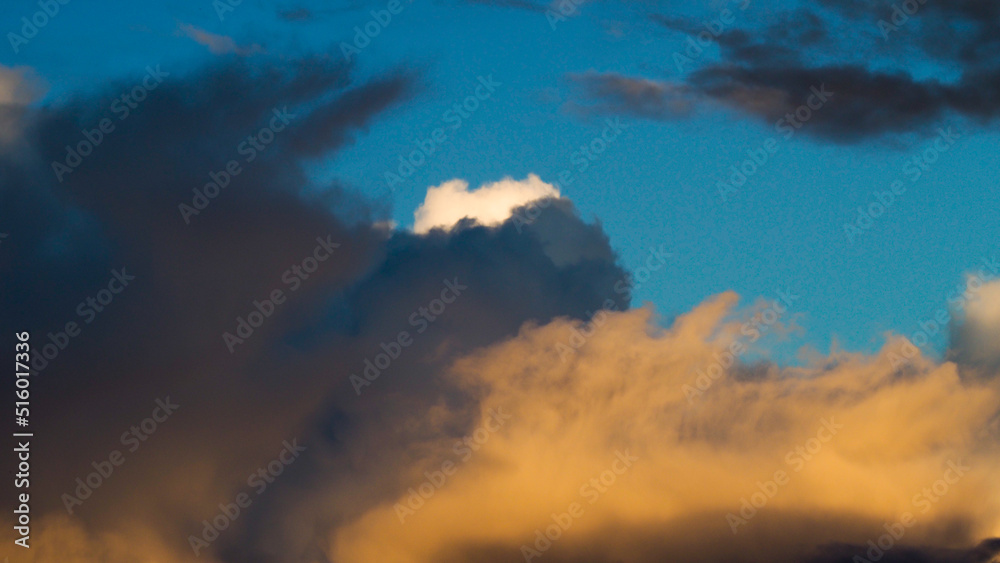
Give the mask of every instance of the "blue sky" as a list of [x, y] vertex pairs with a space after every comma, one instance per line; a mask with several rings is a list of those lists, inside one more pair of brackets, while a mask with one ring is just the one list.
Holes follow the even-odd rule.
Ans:
[[[653, 118], [620, 112], [627, 131], [562, 190], [586, 219], [600, 221], [626, 268], [638, 267], [652, 247], [667, 245], [673, 261], [636, 292], [636, 303], [649, 301], [667, 318], [686, 311], [713, 294], [733, 289], [748, 302], [786, 288], [801, 295], [798, 323], [806, 329], [788, 346], [807, 344], [826, 351], [834, 341], [851, 350], [872, 351], [881, 345], [886, 330], [911, 335], [921, 321], [945, 305], [947, 296], [998, 249], [1000, 223], [996, 219], [997, 132], [955, 114], [898, 132], [845, 142], [808, 134], [809, 123], [789, 141], [777, 136], [771, 124], [738, 108], [718, 104], [693, 108], [692, 115]], [[671, 3], [646, 5], [586, 4], [552, 29], [544, 11], [463, 2], [445, 11], [439, 3], [420, 0], [407, 4], [354, 59], [359, 78], [397, 71], [417, 76], [413, 97], [381, 114], [348, 148], [307, 166], [318, 189], [335, 181], [391, 206], [394, 221], [407, 226], [429, 187], [458, 177], [474, 186], [509, 176], [519, 180], [532, 173], [553, 184], [562, 170], [575, 168], [571, 155], [601, 132], [605, 120], [616, 115], [588, 107], [573, 76], [611, 74], [666, 83], [683, 79], [671, 59], [692, 35], [648, 20], [649, 11], [687, 19], [695, 26], [730, 9], [736, 21], [729, 28], [760, 28], [780, 20], [781, 9], [795, 5], [720, 3], [697, 10]], [[216, 54], [181, 31], [187, 25], [231, 39], [251, 57], [292, 58], [313, 52], [341, 60], [341, 41], [352, 41], [354, 26], [364, 26], [385, 3], [271, 3], [246, 1], [220, 20], [211, 2], [164, 2], [150, 5], [70, 1], [28, 44], [0, 50], [0, 65], [31, 67], [49, 87], [40, 104], [61, 104], [83, 93], [104, 91], [110, 81], [129, 87], [149, 64], [180, 76], [237, 54]], [[480, 76], [490, 76], [502, 85], [410, 177], [390, 191], [383, 175], [442, 123], [442, 114], [473, 91]], [[725, 202], [716, 186], [747, 153], [774, 136], [779, 150]], [[857, 208], [874, 202], [873, 191], [887, 191], [901, 177], [908, 188], [870, 228], [849, 242], [843, 226], [857, 218]], [[903, 174], [906, 161], [933, 144], [937, 126], [953, 127], [961, 137], [914, 183]], [[947, 78], [947, 72], [921, 58], [887, 51], [876, 65], [904, 69], [912, 75]], [[0, 30], [14, 31], [38, 8], [34, 2], [13, 2], [0, 19]], [[717, 63], [722, 55], [714, 40], [686, 71]], [[918, 26], [913, 23], [890, 38], [903, 54]], [[878, 14], [862, 19], [864, 34], [877, 34]], [[297, 11], [309, 18], [286, 21], [279, 14]], [[946, 343], [942, 334], [934, 343], [937, 350]]]

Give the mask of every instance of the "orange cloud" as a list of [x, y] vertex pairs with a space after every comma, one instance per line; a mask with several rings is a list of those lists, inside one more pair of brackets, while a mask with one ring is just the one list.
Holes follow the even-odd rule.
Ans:
[[[877, 356], [841, 353], [802, 367], [730, 370], [692, 405], [681, 388], [729, 342], [719, 334], [729, 334], [737, 324], [728, 317], [737, 298], [729, 292], [710, 300], [665, 329], [657, 328], [648, 309], [610, 314], [570, 362], [563, 362], [555, 348], [575, 326], [566, 320], [523, 329], [518, 337], [456, 362], [450, 376], [456, 385], [479, 398], [479, 424], [485, 424], [492, 409], [507, 409], [511, 419], [466, 462], [457, 461], [452, 475], [402, 524], [394, 505], [413, 501], [409, 492], [374, 507], [334, 534], [329, 545], [334, 560], [420, 562], [469, 559], [471, 553], [496, 561], [519, 560], [526, 545], [547, 560], [572, 560], [601, 546], [614, 545], [618, 560], [646, 560], [654, 542], [640, 541], [650, 529], [675, 529], [679, 522], [698, 520], [701, 525], [683, 536], [667, 533], [662, 540], [673, 551], [699, 544], [717, 553], [739, 553], [758, 559], [838, 541], [863, 545], [908, 512], [915, 527], [897, 543], [960, 545], [1000, 533], [1000, 485], [994, 477], [1000, 458], [996, 438], [979, 432], [1000, 409], [1000, 391], [995, 381], [965, 380], [954, 363], [936, 364], [918, 356], [906, 372], [894, 372], [883, 356], [895, 342]], [[404, 478], [414, 487], [454, 455], [452, 439], [427, 442]], [[600, 494], [588, 485], [613, 468], [622, 451], [638, 459]], [[560, 521], [573, 520], [546, 551], [535, 547], [539, 531]], [[444, 406], [433, 416], [414, 421], [427, 435], [450, 423], [450, 414]], [[757, 491], [774, 494], [753, 511], [745, 509], [733, 533], [733, 518]], [[793, 514], [802, 534], [789, 533]], [[772, 484], [778, 471], [785, 473], [780, 485]], [[574, 502], [581, 516], [569, 515]]]

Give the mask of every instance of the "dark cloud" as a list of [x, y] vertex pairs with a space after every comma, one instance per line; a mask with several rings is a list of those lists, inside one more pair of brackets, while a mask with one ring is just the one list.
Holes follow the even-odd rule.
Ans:
[[761, 29], [753, 30], [736, 27], [724, 29], [715, 39], [719, 44], [724, 59], [734, 64], [761, 65], [779, 65], [802, 64], [803, 55], [814, 49], [832, 49], [837, 47], [827, 23], [814, 12], [806, 9], [801, 9], [793, 11], [780, 13], [774, 16], [777, 20]]
[[665, 119], [685, 115], [691, 111], [693, 99], [691, 90], [687, 85], [630, 77], [615, 73], [599, 73], [592, 71], [582, 74], [572, 74], [567, 77], [570, 83], [578, 89], [579, 97], [586, 102], [574, 102], [568, 105], [569, 110], [587, 114], [599, 114], [604, 113], [625, 114], [648, 119]]
[[816, 92], [822, 91], [830, 94], [818, 110], [810, 110], [798, 131], [838, 142], [854, 142], [888, 133], [905, 133], [917, 130], [926, 134], [936, 133], [936, 127], [956, 112], [986, 123], [1000, 114], [1000, 106], [994, 103], [1000, 90], [1000, 72], [965, 78], [956, 86], [932, 80], [920, 81], [905, 73], [890, 74], [870, 71], [858, 66], [810, 68], [799, 66], [754, 67], [732, 66], [712, 66], [693, 72], [685, 83], [664, 82], [612, 74], [589, 74], [570, 78], [581, 85], [589, 104], [576, 104], [595, 112], [626, 114], [649, 119], [665, 120], [688, 114], [701, 103], [711, 102], [740, 110], [760, 118], [767, 125], [776, 125], [779, 120], [792, 121], [797, 109], [811, 101], [817, 103]]
[[[544, 552], [542, 560], [558, 562], [615, 563], [626, 561], [662, 561], [679, 559], [709, 563], [756, 561], [768, 560], [783, 563], [853, 563], [868, 559], [868, 544], [824, 543], [824, 539], [840, 534], [863, 535], [875, 530], [885, 533], [881, 522], [840, 514], [823, 516], [776, 512], [763, 515], [753, 523], [761, 529], [756, 534], [734, 535], [723, 525], [719, 530], [719, 523], [724, 521], [725, 515], [717, 513], [694, 514], [656, 526], [612, 525], [580, 541], [561, 539]], [[890, 563], [990, 563], [1000, 552], [1000, 539], [992, 539], [964, 548], [941, 548], [910, 545], [894, 545], [872, 560]], [[521, 545], [493, 545], [458, 546], [435, 559], [447, 563], [467, 561], [500, 562], [512, 561], [511, 553], [519, 553]], [[930, 532], [935, 540], [962, 545], [969, 540], [960, 532]], [[960, 531], [964, 524], [957, 520], [951, 523]]]
[[[886, 551], [880, 560], [889, 563], [988, 563], [995, 560], [996, 555], [1000, 555], [1000, 539], [991, 539], [982, 542], [973, 548], [965, 549], [924, 548], [905, 546], [895, 547]], [[822, 554], [808, 560], [808, 563], [844, 563], [856, 561], [855, 557], [868, 557], [867, 551], [872, 548], [867, 545], [847, 545], [840, 544], [822, 547]], [[879, 551], [872, 551], [877, 555]]]
[[[118, 437], [151, 413], [156, 399], [168, 397], [181, 407], [66, 521], [94, 532], [87, 540], [99, 544], [102, 534], [140, 525], [170, 552], [190, 554], [187, 536], [201, 533], [201, 522], [246, 488], [247, 475], [277, 455], [283, 441], [298, 438], [310, 451], [208, 550], [225, 561], [312, 561], [332, 526], [392, 494], [415, 437], [403, 424], [445, 400], [458, 411], [475, 406], [472, 396], [444, 387], [438, 376], [455, 357], [515, 334], [524, 322], [544, 323], [559, 315], [583, 319], [611, 299], [619, 309], [628, 303], [611, 289], [624, 275], [600, 227], [584, 224], [567, 201], [557, 201], [528, 227], [510, 222], [494, 229], [469, 224], [423, 236], [386, 230], [384, 212], [341, 186], [315, 185], [301, 166], [348, 144], [387, 109], [404, 102], [414, 88], [411, 75], [393, 74], [358, 83], [344, 66], [319, 58], [252, 66], [238, 60], [188, 75], [172, 74], [124, 119], [109, 111], [113, 98], [79, 98], [59, 107], [1, 109], [25, 133], [0, 153], [0, 224], [3, 228], [0, 324], [8, 334], [29, 329], [37, 351], [74, 321], [81, 330], [32, 379], [34, 431], [49, 438], [33, 459], [32, 506], [41, 522], [67, 515], [61, 498], [114, 449], [125, 450]], [[404, 330], [412, 336], [412, 343], [359, 398], [350, 380]], [[51, 167], [106, 117], [116, 126], [61, 183]], [[287, 299], [231, 354], [222, 337], [280, 288]], [[234, 159], [242, 169], [187, 225], [179, 209]], [[136, 279], [92, 317], [79, 313], [78, 304], [95, 295], [121, 270]], [[286, 111], [290, 122], [249, 162], [239, 147]], [[323, 243], [340, 245], [292, 290], [285, 278]], [[449, 284], [467, 286], [443, 314], [416, 318]], [[127, 79], [107, 90], [116, 93], [136, 83]], [[333, 490], [342, 502], [315, 502]], [[37, 541], [53, 541], [59, 532], [49, 531]], [[460, 436], [468, 430], [458, 424], [449, 430]], [[152, 554], [153, 544], [133, 547]]]
[[943, 118], [954, 90], [935, 82], [918, 82], [908, 75], [876, 73], [856, 66], [812, 68], [802, 67], [712, 67], [697, 71], [689, 78], [693, 87], [711, 99], [756, 115], [770, 125], [791, 114], [814, 97], [813, 89], [824, 89], [832, 94], [819, 110], [809, 112], [810, 117], [804, 121], [800, 131], [834, 140], [850, 142], [888, 132], [898, 133], [927, 127]]
[[629, 114], [650, 119], [668, 119], [677, 115], [673, 105], [719, 103], [761, 118], [770, 124], [794, 111], [810, 97], [811, 89], [824, 84], [836, 93], [835, 100], [812, 114], [808, 124], [800, 129], [805, 134], [844, 143], [904, 133], [930, 134], [944, 120], [967, 118], [985, 127], [1000, 115], [1000, 63], [992, 56], [1000, 42], [1000, 9], [995, 4], [973, 0], [944, 3], [919, 3], [917, 12], [907, 16], [892, 2], [836, 2], [822, 0], [772, 15], [779, 20], [756, 28], [739, 12], [733, 25], [712, 34], [699, 22], [655, 12], [649, 18], [663, 27], [695, 37], [700, 34], [718, 46], [719, 59], [703, 51], [693, 55], [681, 49], [672, 55], [689, 57], [680, 67], [691, 72], [675, 82], [609, 74], [591, 76], [578, 104], [600, 111]]

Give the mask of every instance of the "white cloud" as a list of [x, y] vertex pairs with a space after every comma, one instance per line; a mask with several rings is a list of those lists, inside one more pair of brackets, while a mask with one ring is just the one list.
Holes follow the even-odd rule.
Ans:
[[538, 199], [561, 196], [559, 192], [553, 185], [544, 182], [536, 175], [530, 173], [525, 180], [520, 181], [507, 177], [497, 182], [483, 185], [470, 192], [468, 183], [460, 179], [450, 180], [438, 186], [429, 188], [424, 201], [414, 214], [414, 223], [413, 230], [418, 233], [425, 233], [436, 227], [450, 227], [467, 217], [472, 218], [485, 225], [498, 225], [511, 216], [512, 209]]

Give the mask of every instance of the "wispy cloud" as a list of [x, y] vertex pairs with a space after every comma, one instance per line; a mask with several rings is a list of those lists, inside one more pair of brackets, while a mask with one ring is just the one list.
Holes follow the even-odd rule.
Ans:
[[188, 24], [180, 23], [179, 30], [185, 35], [196, 42], [207, 47], [211, 53], [218, 55], [231, 54], [235, 54], [241, 56], [247, 56], [258, 53], [263, 53], [264, 49], [257, 44], [252, 44], [248, 46], [242, 46], [237, 44], [234, 39], [228, 36], [212, 33]]
[[23, 66], [8, 67], [0, 64], [0, 105], [25, 105], [35, 101], [45, 94], [48, 87], [32, 68]]

